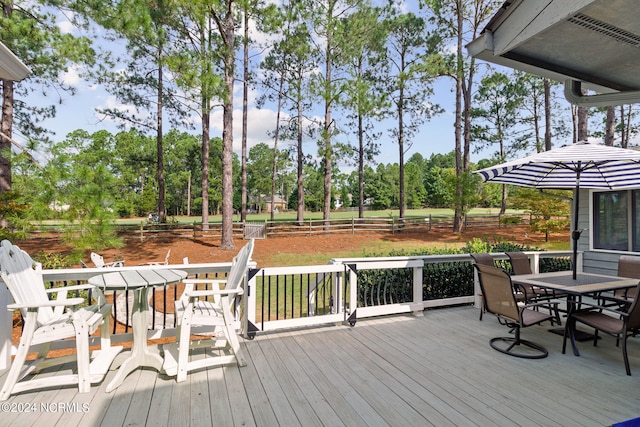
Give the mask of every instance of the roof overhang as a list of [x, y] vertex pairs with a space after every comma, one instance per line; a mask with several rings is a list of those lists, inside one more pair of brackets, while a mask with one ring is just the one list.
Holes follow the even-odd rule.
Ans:
[[[504, 3], [479, 36], [467, 46], [469, 54], [476, 58], [545, 77], [565, 83], [565, 95], [571, 103], [594, 106], [614, 105], [640, 102], [640, 8], [635, 0], [537, 0], [533, 1], [509, 0]], [[582, 87], [598, 93], [594, 95], [582, 95]]]
[[13, 52], [9, 49], [0, 41], [0, 79], [5, 80], [17, 81], [23, 79], [31, 72], [29, 68], [17, 58]]

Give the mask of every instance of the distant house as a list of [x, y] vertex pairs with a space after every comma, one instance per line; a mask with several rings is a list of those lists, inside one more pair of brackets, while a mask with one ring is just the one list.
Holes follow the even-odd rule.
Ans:
[[[278, 196], [275, 196], [273, 200], [273, 207], [276, 212], [285, 210], [287, 207], [287, 201], [282, 198]], [[270, 213], [272, 208], [271, 198], [267, 197], [263, 201], [265, 205], [265, 212]]]

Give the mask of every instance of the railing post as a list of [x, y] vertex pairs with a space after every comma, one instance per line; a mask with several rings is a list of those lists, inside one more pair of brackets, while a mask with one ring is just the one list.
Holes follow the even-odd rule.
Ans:
[[533, 274], [538, 274], [539, 272], [539, 265], [540, 257], [539, 253], [531, 254], [529, 258], [531, 266], [531, 270]]
[[334, 295], [333, 296], [333, 303], [330, 307], [330, 314], [334, 314], [338, 313], [342, 311], [343, 303], [342, 299], [343, 299], [342, 295], [343, 289], [345, 285], [345, 281], [342, 274], [337, 273], [332, 275]]
[[142, 243], [144, 239], [143, 235], [144, 225], [144, 224], [141, 220], [140, 225], [140, 240]]
[[244, 338], [248, 338], [249, 330], [248, 326], [249, 322], [255, 325], [256, 323], [256, 296], [257, 292], [256, 285], [256, 278], [257, 274], [252, 274], [246, 285], [245, 291], [243, 297], [245, 308], [243, 315], [242, 322], [242, 332]]
[[357, 310], [358, 300], [358, 280], [356, 272], [351, 268], [349, 268], [349, 315], [353, 313]]
[[577, 255], [576, 271], [579, 272], [583, 272], [583, 254], [585, 254], [581, 251], [579, 251]]
[[412, 314], [417, 317], [421, 317], [424, 315], [423, 296], [423, 272], [424, 260], [423, 265], [418, 267], [413, 267], [413, 302], [411, 308]]

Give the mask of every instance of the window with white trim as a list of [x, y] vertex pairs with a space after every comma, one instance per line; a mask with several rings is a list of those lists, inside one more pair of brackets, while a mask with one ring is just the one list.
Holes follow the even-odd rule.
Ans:
[[640, 190], [620, 190], [622, 191], [598, 192], [593, 192], [593, 214], [592, 218], [593, 224], [593, 249], [640, 252]]

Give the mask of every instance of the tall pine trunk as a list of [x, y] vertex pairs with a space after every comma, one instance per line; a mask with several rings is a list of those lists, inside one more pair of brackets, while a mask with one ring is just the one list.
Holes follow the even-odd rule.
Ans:
[[240, 210], [241, 222], [245, 223], [247, 212], [247, 172], [246, 168], [247, 164], [247, 146], [248, 112], [248, 94], [249, 64], [249, 32], [248, 28], [249, 22], [248, 4], [244, 5], [244, 37], [243, 78], [243, 105], [242, 128], [241, 168], [241, 208]]
[[3, 153], [10, 153], [11, 145], [13, 118], [13, 81], [2, 80], [2, 121], [0, 125], [0, 194], [11, 190], [12, 184], [11, 158]]
[[[0, 194], [11, 190], [12, 184], [12, 173], [10, 156], [3, 153], [10, 153], [11, 149], [11, 143], [13, 124], [14, 102], [14, 82], [7, 80], [2, 80], [2, 112], [0, 126]], [[2, 3], [3, 7], [2, 13], [4, 17], [10, 17], [13, 9], [13, 1], [6, 1]]]
[[225, 47], [224, 69], [225, 87], [225, 91], [223, 113], [223, 141], [222, 164], [223, 171], [222, 178], [222, 226], [221, 249], [229, 249], [234, 247], [233, 236], [233, 191], [232, 178], [233, 132], [233, 99], [235, 48], [234, 7], [234, 0], [228, 0], [226, 15], [219, 31], [223, 36]]
[[157, 133], [156, 137], [157, 147], [157, 169], [158, 191], [158, 196], [157, 213], [159, 217], [159, 222], [166, 223], [165, 190], [164, 165], [163, 156], [163, 78], [162, 42], [160, 43], [157, 54], [158, 72], [157, 78], [158, 80], [157, 105]]

